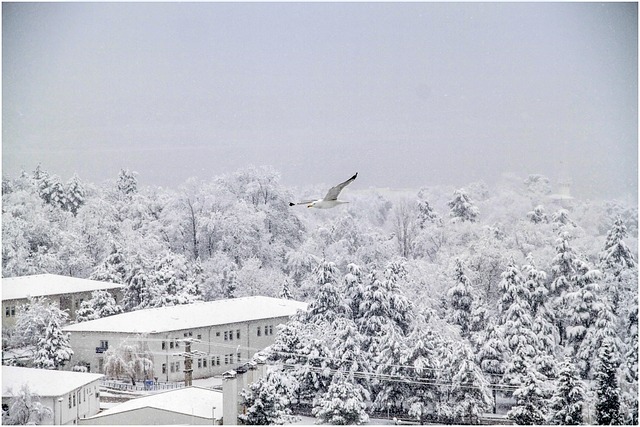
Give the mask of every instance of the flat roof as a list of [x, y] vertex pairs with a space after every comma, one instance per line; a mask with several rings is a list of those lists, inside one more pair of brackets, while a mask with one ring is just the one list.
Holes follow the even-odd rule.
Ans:
[[306, 310], [307, 303], [290, 300], [259, 296], [252, 296], [206, 302], [139, 310], [89, 321], [69, 325], [64, 328], [65, 331], [136, 333], [155, 333], [176, 331], [280, 317], [291, 316], [299, 310]]
[[25, 299], [29, 297], [38, 297], [94, 291], [96, 290], [121, 288], [125, 285], [120, 284], [51, 274], [39, 274], [37, 275], [23, 276], [7, 278], [2, 278], [2, 301], [6, 300]]
[[105, 375], [98, 374], [53, 370], [6, 366], [2, 366], [2, 397], [10, 397], [19, 391], [23, 384], [27, 383], [31, 392], [37, 394], [42, 397], [47, 397], [51, 396], [55, 397], [64, 395], [78, 388], [91, 383], [103, 377]]
[[168, 391], [129, 400], [103, 411], [87, 419], [93, 419], [144, 408], [152, 408], [161, 409], [167, 411], [211, 419], [212, 417], [212, 408], [215, 407], [215, 418], [218, 419], [222, 418], [223, 410], [223, 392], [194, 386]]

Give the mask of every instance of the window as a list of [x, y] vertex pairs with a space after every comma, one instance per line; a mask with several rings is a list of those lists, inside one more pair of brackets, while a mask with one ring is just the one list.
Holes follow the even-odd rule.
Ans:
[[225, 363], [225, 365], [229, 364], [229, 360], [228, 355], [225, 355], [224, 365]]
[[233, 331], [229, 331], [229, 339], [232, 340], [233, 340]]
[[201, 370], [202, 366], [202, 360], [203, 359], [199, 358], [197, 364], [199, 369], [200, 368]]
[[228, 339], [228, 331], [225, 331], [224, 334], [224, 340], [227, 341]]
[[73, 407], [77, 406], [76, 405], [76, 396], [74, 392], [73, 397]]
[[170, 366], [170, 369], [172, 373], [175, 372], [175, 363], [172, 362]]
[[239, 339], [240, 339], [240, 329], [237, 329], [236, 332], [236, 338]]
[[105, 350], [107, 350], [109, 346], [108, 341], [106, 340], [101, 340], [100, 343], [101, 343], [100, 346], [102, 348]]
[[188, 337], [188, 335], [186, 332], [183, 334], [184, 338]]
[[220, 337], [220, 333], [221, 334], [218, 330], [216, 333], [216, 337]]
[[216, 356], [216, 365], [219, 366], [221, 365], [221, 360], [220, 356]]
[[180, 344], [180, 343], [177, 338], [175, 341], [175, 347], [178, 348]]
[[198, 340], [201, 340], [202, 339], [202, 335], [200, 334], [198, 334], [197, 337]]
[[68, 400], [68, 405], [69, 409], [72, 408], [72, 397], [70, 393]]
[[176, 371], [178, 371], [179, 373], [180, 369], [180, 362], [176, 362]]
[[207, 368], [207, 360], [205, 357], [203, 360], [203, 368]]
[[231, 364], [235, 363], [233, 361], [233, 354], [230, 354], [229, 357], [230, 364]]
[[162, 374], [166, 374], [167, 368], [166, 364], [162, 364]]
[[11, 316], [15, 316], [16, 312], [16, 308], [15, 306], [11, 306]]
[[261, 336], [261, 326], [258, 326], [257, 329], [257, 336]]
[[239, 351], [237, 354], [237, 362], [240, 363], [241, 359], [241, 354]]
[[5, 315], [6, 317], [10, 317], [10, 306], [6, 306], [5, 311]]
[[169, 344], [170, 349], [173, 349], [174, 347], [174, 343], [172, 340]]
[[273, 335], [273, 325], [270, 325], [269, 328], [269, 335]]
[[165, 350], [166, 348], [166, 342], [164, 341], [162, 341], [162, 350]]

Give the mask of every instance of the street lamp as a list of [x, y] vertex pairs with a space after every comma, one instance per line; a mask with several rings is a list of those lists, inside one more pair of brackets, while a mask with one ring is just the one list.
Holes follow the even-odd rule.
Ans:
[[212, 424], [215, 425], [215, 411], [216, 407], [214, 405], [212, 408]]

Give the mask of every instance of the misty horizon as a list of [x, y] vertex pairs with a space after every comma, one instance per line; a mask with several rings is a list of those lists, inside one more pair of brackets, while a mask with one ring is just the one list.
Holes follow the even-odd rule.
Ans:
[[492, 186], [507, 172], [524, 179], [530, 174], [545, 174], [553, 183], [570, 178], [575, 197], [637, 197], [637, 87], [637, 4], [629, 3], [307, 3], [161, 3], [3, 3], [3, 175], [9, 177], [40, 167], [65, 179], [76, 173], [88, 183], [114, 179], [122, 168], [138, 171], [140, 185], [176, 187], [192, 176], [204, 180], [253, 165], [270, 165], [280, 172], [283, 184], [302, 187], [335, 183], [359, 171], [359, 187], [418, 188], [431, 185], [464, 185], [481, 180]]

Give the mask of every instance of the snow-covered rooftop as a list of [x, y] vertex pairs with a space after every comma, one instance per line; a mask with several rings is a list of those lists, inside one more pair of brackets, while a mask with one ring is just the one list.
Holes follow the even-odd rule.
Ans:
[[92, 417], [92, 419], [99, 418], [119, 413], [126, 412], [148, 407], [205, 418], [211, 419], [212, 415], [212, 407], [215, 407], [215, 418], [218, 419], [222, 417], [223, 411], [223, 392], [192, 386], [133, 399], [119, 404]]
[[71, 277], [51, 274], [34, 275], [6, 278], [2, 278], [2, 300], [24, 299], [30, 297], [36, 297], [84, 292], [88, 292], [97, 290], [123, 288], [123, 284], [118, 284], [106, 282]]
[[9, 397], [18, 392], [24, 383], [27, 383], [31, 392], [43, 397], [55, 396], [61, 396], [70, 392], [77, 388], [84, 386], [103, 377], [103, 374], [98, 374], [30, 368], [6, 366], [2, 366], [2, 397]]
[[157, 308], [140, 310], [70, 325], [64, 328], [65, 331], [76, 332], [76, 331], [91, 332], [95, 331], [106, 332], [133, 333], [154, 333], [183, 330], [257, 320], [288, 316], [295, 314], [299, 310], [306, 310], [307, 304], [303, 302], [260, 296], [247, 297]]

